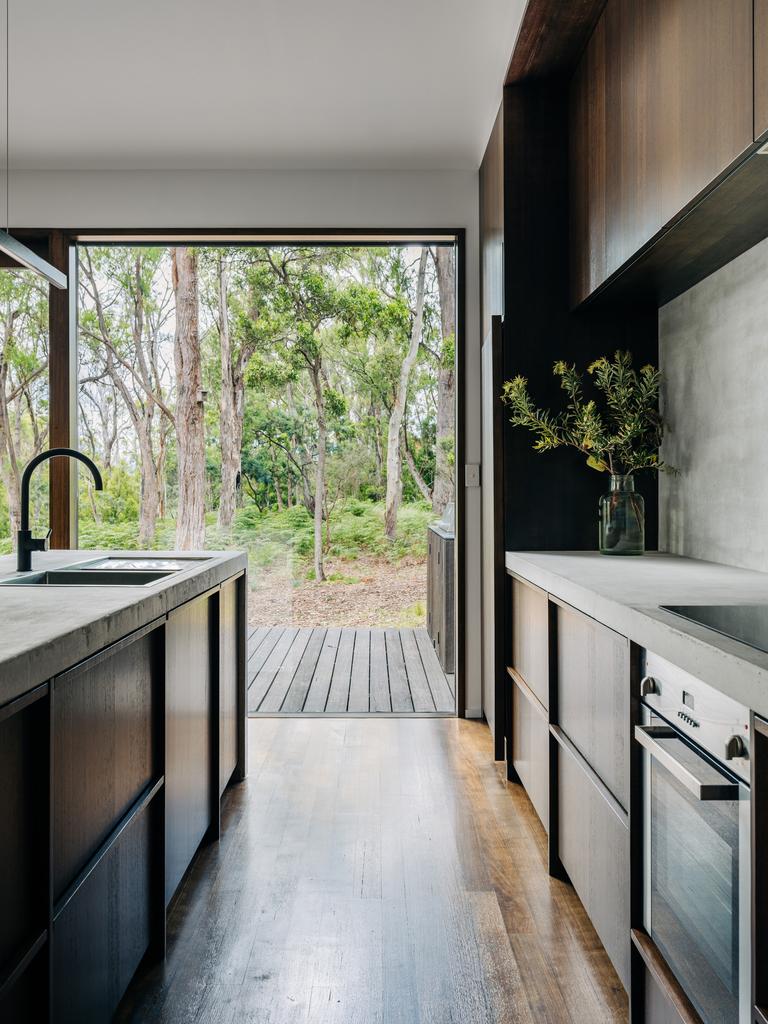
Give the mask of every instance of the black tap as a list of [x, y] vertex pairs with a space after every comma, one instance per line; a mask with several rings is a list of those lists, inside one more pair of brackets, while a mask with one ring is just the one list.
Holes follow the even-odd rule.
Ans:
[[17, 533], [17, 571], [26, 572], [31, 570], [31, 555], [33, 551], [42, 551], [47, 549], [48, 542], [51, 532], [50, 528], [45, 538], [33, 538], [29, 526], [29, 497], [30, 479], [33, 471], [41, 463], [55, 457], [61, 456], [76, 459], [88, 467], [93, 475], [96, 489], [103, 490], [103, 484], [100, 472], [92, 460], [82, 453], [74, 449], [62, 447], [44, 451], [32, 459], [25, 468], [22, 476], [21, 489], [20, 529]]

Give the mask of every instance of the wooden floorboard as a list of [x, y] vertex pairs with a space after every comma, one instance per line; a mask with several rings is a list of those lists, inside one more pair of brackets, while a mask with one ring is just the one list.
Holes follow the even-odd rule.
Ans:
[[341, 630], [337, 628], [329, 628], [325, 634], [320, 654], [316, 664], [314, 672], [302, 711], [318, 713], [325, 711], [341, 637]]
[[415, 629], [414, 636], [421, 656], [422, 662], [435, 704], [436, 708], [441, 709], [447, 706], [453, 706], [454, 699], [444, 673], [426, 630]]
[[444, 675], [427, 633], [424, 629], [302, 628], [274, 626], [252, 628], [248, 643], [249, 714], [455, 714], [452, 678]]
[[285, 633], [278, 644], [276, 650], [280, 648], [281, 662], [275, 674], [272, 682], [260, 706], [260, 710], [267, 712], [278, 712], [282, 710], [283, 703], [292, 684], [307, 645], [313, 633], [313, 629], [305, 627], [292, 631], [286, 630], [286, 634], [293, 631], [293, 635], [287, 644], [283, 644]]
[[340, 630], [339, 645], [331, 677], [330, 687], [325, 707], [326, 713], [343, 713], [347, 711], [349, 698], [353, 656], [355, 641], [355, 629], [344, 628]]
[[413, 630], [409, 629], [399, 630], [400, 635], [408, 681], [415, 712], [430, 713], [437, 709], [427, 679]]
[[574, 1024], [628, 1024], [627, 998], [572, 887], [547, 874], [546, 834], [521, 787], [505, 782], [503, 766], [493, 763], [491, 734], [481, 722], [455, 719], [254, 718], [249, 722], [250, 776], [224, 797], [221, 841], [203, 845], [169, 917], [167, 960], [140, 968], [114, 1018], [120, 1024]]
[[387, 668], [391, 708], [394, 712], [412, 712], [414, 708], [407, 675], [400, 636], [400, 631], [396, 629], [386, 629], [385, 638], [387, 658]]
[[348, 707], [349, 713], [368, 713], [370, 709], [370, 630], [358, 629], [355, 632], [355, 643], [352, 663]]

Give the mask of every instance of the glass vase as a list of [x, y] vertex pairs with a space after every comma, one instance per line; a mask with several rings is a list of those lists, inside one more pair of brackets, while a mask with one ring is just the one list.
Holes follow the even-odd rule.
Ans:
[[600, 498], [599, 535], [599, 549], [602, 554], [611, 555], [643, 555], [645, 548], [645, 513], [643, 496], [635, 492], [633, 474], [611, 474], [610, 491]]

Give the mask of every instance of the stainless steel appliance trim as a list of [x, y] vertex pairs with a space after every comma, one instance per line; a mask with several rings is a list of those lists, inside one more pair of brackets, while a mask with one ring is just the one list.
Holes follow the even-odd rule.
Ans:
[[657, 742], [657, 738], [672, 739], [682, 743], [679, 734], [669, 726], [653, 726], [635, 725], [635, 739], [684, 786], [700, 801], [738, 800], [739, 796], [739, 785], [734, 782], [729, 782], [724, 779], [720, 784], [703, 781], [695, 776], [688, 768], [677, 760]]

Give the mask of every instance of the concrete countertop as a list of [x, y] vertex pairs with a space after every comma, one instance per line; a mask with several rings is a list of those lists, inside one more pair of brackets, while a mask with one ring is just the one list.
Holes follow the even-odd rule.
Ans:
[[648, 650], [660, 655], [760, 714], [768, 715], [768, 655], [660, 609], [660, 605], [715, 605], [768, 604], [768, 574], [664, 553], [649, 553], [640, 557], [603, 556], [596, 552], [506, 552], [506, 569], [617, 631]]
[[[32, 554], [34, 571], [54, 569], [101, 557], [198, 557], [206, 560], [148, 586], [17, 586], [0, 587], [0, 706], [20, 696], [59, 673], [242, 571], [247, 565], [246, 553], [238, 551], [179, 552], [165, 551], [53, 551]], [[0, 557], [0, 580], [17, 577], [14, 555]]]

